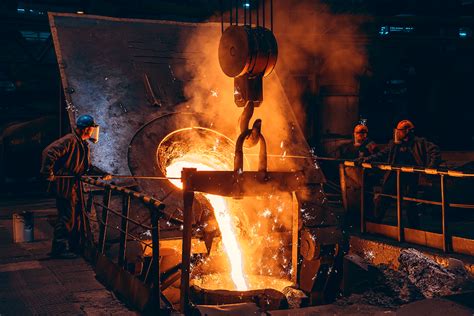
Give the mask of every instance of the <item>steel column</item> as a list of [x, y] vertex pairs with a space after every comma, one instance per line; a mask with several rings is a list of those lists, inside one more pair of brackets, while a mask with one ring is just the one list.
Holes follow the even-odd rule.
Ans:
[[443, 246], [443, 251], [446, 252], [450, 251], [450, 238], [447, 225], [447, 210], [449, 206], [449, 203], [447, 202], [446, 193], [446, 179], [444, 175], [440, 175], [441, 195], [441, 200], [442, 220], [442, 224]]
[[108, 208], [111, 198], [111, 191], [108, 187], [107, 189], [106, 187], [103, 199], [103, 203], [104, 207], [102, 209], [102, 213], [100, 225], [99, 240], [99, 249], [102, 254], [104, 254], [106, 237], [107, 232], [108, 218]]
[[297, 284], [298, 270], [298, 256], [299, 246], [298, 248], [299, 240], [299, 207], [297, 198], [295, 192], [292, 192], [292, 263], [291, 278], [292, 282], [296, 285]]
[[185, 315], [189, 307], [189, 292], [190, 270], [191, 249], [192, 227], [192, 218], [193, 214], [192, 210], [194, 198], [194, 191], [189, 191], [190, 185], [190, 180], [189, 174], [197, 170], [194, 168], [184, 168], [182, 171], [183, 193], [184, 208], [183, 219], [183, 229], [182, 252], [182, 263], [181, 286], [180, 309]]
[[121, 227], [119, 244], [118, 263], [119, 267], [124, 267], [125, 263], [126, 246], [128, 231], [128, 218], [130, 207], [130, 199], [131, 199], [129, 195], [124, 195], [123, 197], [122, 204], [122, 208]]
[[402, 205], [401, 184], [401, 172], [400, 170], [396, 170], [397, 194], [397, 223], [398, 231], [397, 238], [400, 243], [404, 240], [404, 235], [403, 237], [404, 231], [402, 219]]
[[151, 227], [152, 239], [152, 248], [153, 250], [152, 255], [152, 259], [150, 263], [152, 265], [152, 269], [153, 279], [152, 277], [153, 285], [153, 294], [155, 298], [156, 298], [161, 310], [161, 297], [160, 274], [160, 270], [159, 266], [160, 262], [159, 257], [159, 231], [160, 233], [159, 224], [159, 211], [150, 206], [151, 218], [151, 223], [152, 229]]
[[365, 170], [366, 169], [362, 168], [361, 177], [360, 181], [361, 179], [360, 207], [360, 225], [361, 233], [365, 233], [366, 228], [365, 227], [365, 206], [364, 208], [365, 202]]

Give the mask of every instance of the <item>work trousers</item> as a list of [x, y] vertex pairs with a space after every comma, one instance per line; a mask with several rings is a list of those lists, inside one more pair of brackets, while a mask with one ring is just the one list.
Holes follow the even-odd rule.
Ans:
[[79, 198], [78, 186], [76, 185], [72, 188], [70, 198], [58, 197], [56, 199], [56, 205], [58, 213], [58, 219], [54, 228], [54, 234], [52, 244], [52, 253], [60, 253], [68, 251], [77, 251], [79, 247], [79, 228], [81, 212], [81, 206]]

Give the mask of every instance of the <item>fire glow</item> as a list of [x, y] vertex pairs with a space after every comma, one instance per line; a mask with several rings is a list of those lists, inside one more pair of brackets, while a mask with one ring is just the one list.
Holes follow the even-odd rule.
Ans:
[[[237, 290], [244, 291], [248, 290], [248, 286], [244, 276], [243, 267], [242, 253], [238, 243], [231, 214], [228, 205], [223, 197], [210, 194], [205, 194], [205, 196], [209, 201], [214, 209], [214, 213], [221, 233], [223, 245], [230, 263], [231, 265], [231, 276]], [[181, 175], [181, 170], [184, 168], [195, 168], [200, 171], [210, 171], [216, 170], [202, 163], [186, 161], [185, 159], [175, 161], [166, 168], [166, 173], [167, 177], [174, 177], [179, 178]], [[178, 188], [182, 189], [182, 184], [180, 180], [169, 180]]]

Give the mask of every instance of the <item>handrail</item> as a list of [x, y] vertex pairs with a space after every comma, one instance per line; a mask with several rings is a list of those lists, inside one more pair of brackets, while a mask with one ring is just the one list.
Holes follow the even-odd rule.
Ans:
[[371, 163], [363, 162], [359, 164], [355, 161], [344, 160], [343, 163], [345, 166], [354, 167], [361, 167], [364, 169], [373, 169], [377, 168], [381, 170], [390, 171], [395, 171], [399, 170], [404, 173], [421, 173], [429, 175], [443, 175], [453, 177], [474, 177], [474, 173], [465, 173], [461, 171], [453, 170], [443, 170], [431, 168], [426, 168], [415, 166], [407, 166], [393, 165], [381, 163]]
[[[397, 210], [396, 239], [400, 242], [405, 241], [405, 230], [402, 218], [402, 202], [406, 201], [432, 205], [441, 206], [441, 232], [442, 243], [438, 247], [442, 248], [445, 253], [453, 250], [453, 236], [449, 232], [448, 221], [446, 215], [450, 208], [457, 208], [474, 209], [474, 204], [456, 203], [448, 203], [446, 191], [447, 191], [446, 182], [447, 177], [464, 178], [473, 178], [474, 174], [451, 170], [443, 170], [413, 166], [403, 166], [374, 163], [357, 163], [354, 161], [339, 161], [343, 167], [362, 168], [360, 183], [361, 188], [360, 197], [360, 208], [361, 216], [360, 225], [362, 234], [366, 232], [365, 205], [365, 184], [366, 170], [373, 169], [397, 173], [396, 174], [397, 179], [396, 184], [396, 195], [383, 193], [373, 193], [382, 197], [396, 199]], [[403, 178], [399, 175], [403, 173], [417, 173], [435, 176], [439, 176], [441, 201], [437, 201], [404, 196], [401, 191]], [[430, 234], [437, 234], [427, 231], [418, 229], [414, 230], [408, 230], [413, 235], [413, 231]], [[385, 235], [394, 237], [394, 233], [392, 228], [392, 233]], [[416, 243], [422, 242], [412, 239], [411, 242]], [[471, 241], [474, 243], [474, 239], [464, 239]], [[371, 223], [372, 226], [381, 224]]]
[[110, 212], [124, 219], [126, 219], [136, 225], [148, 230], [151, 230], [152, 228], [152, 227], [144, 225], [134, 220], [129, 218], [110, 208], [106, 206], [101, 203], [97, 202], [93, 202], [94, 205], [99, 206], [106, 209]]
[[[152, 244], [150, 243], [148, 243], [134, 235], [130, 233], [128, 233], [126, 234], [134, 240], [144, 245], [144, 247], [148, 248], [152, 248]], [[99, 219], [97, 220], [93, 219], [88, 215], [86, 214], [89, 220], [95, 221], [107, 226], [108, 228], [112, 228], [120, 232], [125, 233], [125, 231], [121, 230], [121, 228], [104, 223], [103, 221]], [[109, 210], [110, 212], [110, 209]]]
[[101, 187], [108, 188], [114, 191], [120, 192], [131, 196], [142, 201], [146, 205], [155, 207], [159, 210], [165, 209], [165, 204], [158, 200], [145, 194], [128, 189], [127, 188], [111, 184], [85, 177], [80, 180], [89, 184]]
[[[93, 200], [93, 195], [89, 191], [89, 201], [87, 204], [87, 209], [83, 211], [85, 223], [89, 223], [90, 219], [89, 214], [93, 205], [102, 208], [102, 215], [98, 221], [100, 224], [100, 229], [98, 249], [101, 254], [105, 256], [105, 246], [107, 238], [107, 228], [114, 228], [120, 232], [118, 259], [118, 266], [126, 270], [127, 269], [126, 252], [128, 239], [130, 238], [152, 248], [152, 258], [148, 265], [144, 283], [147, 283], [148, 276], [150, 271], [152, 272], [152, 281], [151, 294], [161, 308], [161, 303], [162, 299], [159, 262], [159, 237], [160, 233], [159, 218], [165, 214], [163, 211], [165, 205], [162, 201], [142, 193], [131, 190], [127, 188], [97, 180], [92, 177], [80, 177], [81, 182], [91, 185], [104, 188], [104, 202], [100, 203]], [[150, 212], [150, 226], [144, 224], [132, 219], [129, 215], [132, 205], [131, 198], [139, 200]], [[152, 242], [147, 243], [129, 232], [129, 222], [137, 226], [134, 227], [141, 227], [150, 231]], [[122, 197], [122, 211], [118, 212], [109, 206], [113, 192], [118, 192]], [[121, 218], [120, 225], [115, 227], [108, 224], [109, 213], [113, 214]], [[81, 185], [81, 195], [84, 196], [84, 192], [83, 185]], [[178, 219], [169, 219], [174, 222], [181, 223]]]

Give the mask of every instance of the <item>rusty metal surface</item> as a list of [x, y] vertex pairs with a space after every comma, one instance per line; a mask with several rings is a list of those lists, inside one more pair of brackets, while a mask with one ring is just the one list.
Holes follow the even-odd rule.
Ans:
[[457, 253], [461, 253], [469, 255], [474, 256], [474, 240], [460, 237], [453, 236], [452, 239], [452, 243], [453, 251]]
[[[385, 264], [394, 269], [399, 269], [399, 263], [398, 258], [400, 255], [400, 251], [403, 250], [405, 245], [402, 246], [395, 241], [390, 241], [385, 239], [368, 237], [369, 236], [350, 236], [350, 253], [356, 254], [362, 257], [369, 262], [376, 265]], [[462, 261], [465, 269], [469, 272], [471, 276], [474, 276], [474, 262], [472, 256], [468, 256], [455, 254], [445, 254], [438, 251], [416, 246], [409, 246], [423, 252], [423, 254], [440, 264], [446, 267], [449, 265], [449, 258], [455, 258]], [[453, 244], [457, 244], [456, 240]]]
[[398, 230], [397, 226], [394, 226], [376, 223], [368, 222], [366, 220], [366, 232], [368, 233], [379, 234], [393, 239], [397, 239], [398, 234]]
[[240, 173], [231, 171], [198, 171], [196, 172], [190, 172], [187, 178], [189, 182], [188, 189], [192, 191], [204, 192], [224, 196], [240, 197], [245, 196], [255, 196], [269, 194], [275, 194], [300, 190], [304, 188], [306, 184], [303, 172], [272, 172], [264, 173], [252, 171]]
[[443, 236], [442, 234], [409, 228], [404, 228], [404, 234], [406, 243], [407, 242], [439, 249], [443, 249]]

